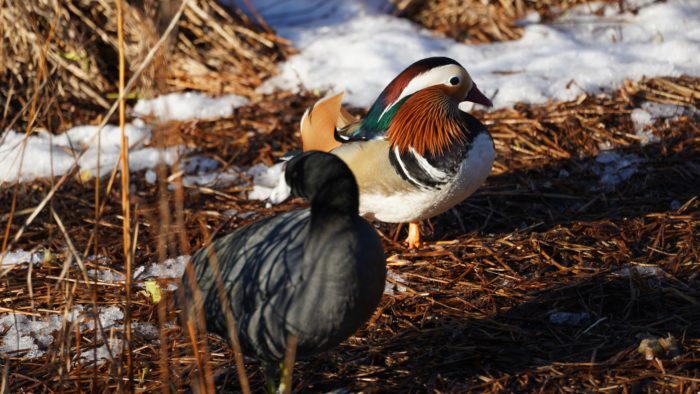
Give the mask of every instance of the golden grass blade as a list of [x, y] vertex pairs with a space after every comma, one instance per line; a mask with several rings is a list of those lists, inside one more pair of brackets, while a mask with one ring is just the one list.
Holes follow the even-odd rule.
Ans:
[[121, 197], [123, 221], [122, 231], [125, 268], [125, 288], [126, 298], [124, 318], [125, 322], [127, 353], [127, 390], [133, 390], [133, 369], [132, 360], [133, 346], [131, 326], [131, 300], [132, 266], [130, 219], [129, 178], [129, 150], [128, 139], [125, 133], [125, 81], [124, 28], [124, 5], [123, 0], [116, 0], [117, 10], [117, 25], [119, 56], [119, 124], [121, 135]]
[[[86, 268], [81, 257], [77, 252], [72, 241], [65, 228], [63, 222], [53, 208], [50, 209], [52, 215], [65, 239], [67, 245], [69, 250], [74, 258], [78, 264], [86, 284], [90, 284], [88, 277]], [[64, 269], [68, 266], [64, 266]]]
[[283, 361], [283, 368], [280, 385], [280, 388], [283, 394], [291, 394], [292, 390], [293, 376], [293, 369], [295, 361], [296, 356], [297, 340], [297, 336], [293, 334], [289, 334], [285, 353], [285, 357]]
[[[200, 221], [200, 227], [204, 237], [210, 265], [214, 279], [218, 298], [221, 303], [221, 309], [225, 318], [229, 336], [229, 340], [233, 348], [234, 358], [237, 369], [241, 389], [244, 394], [250, 394], [250, 387], [244, 364], [243, 355], [232, 310], [222, 277], [217, 256], [211, 245], [212, 240], [204, 223]], [[203, 316], [203, 311], [198, 311], [199, 314]], [[196, 306], [203, 305], [197, 302]], [[189, 276], [191, 279], [195, 276]]]

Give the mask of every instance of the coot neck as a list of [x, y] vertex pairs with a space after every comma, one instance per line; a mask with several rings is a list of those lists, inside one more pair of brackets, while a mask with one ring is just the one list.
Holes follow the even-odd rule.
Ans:
[[311, 199], [311, 210], [312, 222], [319, 221], [324, 221], [328, 218], [333, 217], [346, 217], [350, 218], [359, 215], [359, 194], [356, 182], [353, 177], [337, 177], [324, 183], [323, 187], [319, 189]]

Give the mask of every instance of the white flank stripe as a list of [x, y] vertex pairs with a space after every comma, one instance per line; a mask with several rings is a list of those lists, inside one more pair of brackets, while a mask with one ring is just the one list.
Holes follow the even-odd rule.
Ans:
[[440, 180], [441, 181], [445, 179], [447, 175], [445, 172], [434, 167], [424, 157], [419, 154], [412, 148], [410, 148], [411, 153], [413, 154], [422, 169], [426, 171], [430, 177], [436, 180]]
[[410, 173], [406, 168], [402, 160], [401, 161], [401, 156], [398, 147], [395, 147], [394, 150], [395, 156], [397, 161], [401, 167], [404, 174], [414, 183], [419, 186], [425, 186], [419, 181], [412, 177]]

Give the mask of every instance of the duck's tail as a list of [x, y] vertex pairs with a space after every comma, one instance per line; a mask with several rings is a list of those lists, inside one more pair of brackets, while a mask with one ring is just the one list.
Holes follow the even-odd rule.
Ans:
[[318, 101], [310, 108], [305, 111], [300, 123], [300, 131], [302, 142], [303, 151], [316, 150], [328, 152], [339, 146], [341, 143], [335, 136], [336, 129], [341, 129], [356, 121], [354, 117], [341, 106], [342, 100], [344, 92], [341, 92], [329, 94]]

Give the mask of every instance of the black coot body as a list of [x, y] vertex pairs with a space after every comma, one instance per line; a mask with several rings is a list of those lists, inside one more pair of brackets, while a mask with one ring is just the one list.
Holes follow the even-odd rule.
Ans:
[[[290, 160], [285, 171], [285, 177], [293, 195], [305, 197], [311, 201], [310, 208], [282, 214], [249, 224], [211, 243], [212, 252], [202, 247], [191, 259], [197, 284], [201, 290], [203, 305], [195, 310], [203, 310], [208, 331], [228, 339], [228, 331], [208, 253], [215, 253], [227, 297], [232, 309], [244, 354], [269, 362], [283, 360], [289, 333], [297, 337], [297, 357], [302, 358], [331, 348], [351, 335], [368, 320], [377, 306], [383, 293], [386, 271], [384, 251], [377, 233], [371, 225], [358, 215], [359, 196], [356, 182], [349, 168], [334, 155], [318, 152], [309, 152]], [[186, 273], [182, 280], [187, 302], [193, 301], [189, 279]]]

